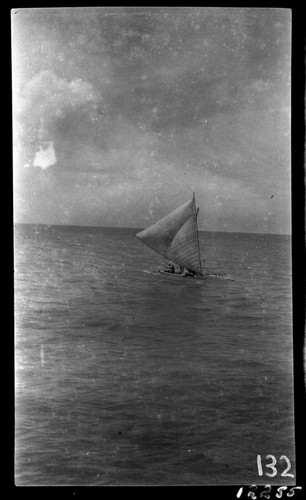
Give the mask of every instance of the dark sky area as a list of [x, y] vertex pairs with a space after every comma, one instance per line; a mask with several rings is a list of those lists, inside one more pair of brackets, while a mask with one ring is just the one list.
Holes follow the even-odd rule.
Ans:
[[122, 7], [118, 8], [74, 8], [24, 9], [12, 11], [15, 222], [142, 227], [147, 226], [188, 200], [194, 190], [200, 211], [199, 228], [203, 230], [281, 233], [290, 233], [290, 87], [291, 11], [285, 9], [235, 8]]

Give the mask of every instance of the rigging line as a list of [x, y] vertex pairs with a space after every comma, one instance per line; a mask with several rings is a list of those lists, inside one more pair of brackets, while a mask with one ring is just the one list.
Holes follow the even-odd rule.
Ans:
[[197, 213], [195, 201], [195, 195], [193, 191], [193, 201], [194, 217], [196, 233], [196, 239], [198, 252], [199, 262], [201, 273], [202, 276], [203, 274], [201, 259], [200, 250], [198, 234], [197, 217]]
[[139, 240], [139, 241], [143, 243], [152, 250], [159, 255], [165, 258], [169, 261], [171, 262], [175, 262], [178, 265], [174, 260], [172, 260], [167, 256], [163, 253], [154, 249], [154, 248], [144, 241], [138, 238], [137, 234], [132, 235]]

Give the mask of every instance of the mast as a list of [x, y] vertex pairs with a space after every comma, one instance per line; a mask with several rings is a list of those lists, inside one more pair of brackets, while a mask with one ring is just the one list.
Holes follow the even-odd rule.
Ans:
[[202, 270], [199, 249], [198, 235], [196, 221], [197, 212], [194, 197], [182, 205], [147, 228], [141, 231], [134, 236], [156, 252], [179, 265], [202, 275]]
[[198, 252], [199, 264], [201, 272], [201, 275], [203, 275], [201, 260], [200, 249], [198, 233], [197, 218], [199, 208], [198, 210], [196, 207], [195, 198], [195, 194], [193, 191], [193, 199], [194, 215], [195, 225], [196, 235], [196, 239]]

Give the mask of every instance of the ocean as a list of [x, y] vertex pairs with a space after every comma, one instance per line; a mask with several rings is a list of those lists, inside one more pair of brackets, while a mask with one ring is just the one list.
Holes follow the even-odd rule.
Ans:
[[[212, 485], [295, 484], [295, 469], [291, 284], [291, 236], [261, 234], [199, 232], [203, 266], [213, 272], [221, 272], [235, 280], [176, 278], [155, 273], [163, 259], [132, 236], [136, 229], [15, 224], [15, 483], [20, 486], [35, 485]], [[258, 466], [259, 454], [263, 475]]]

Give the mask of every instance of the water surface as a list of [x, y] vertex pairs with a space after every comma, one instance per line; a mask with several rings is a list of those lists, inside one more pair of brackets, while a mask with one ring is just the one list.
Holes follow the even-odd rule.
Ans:
[[[295, 479], [279, 477], [285, 466], [278, 458], [285, 454], [290, 460], [294, 471], [292, 341], [290, 237], [275, 235], [220, 233], [199, 233], [205, 267], [234, 277], [235, 281], [208, 279], [201, 282], [152, 274], [162, 262], [162, 258], [132, 237], [136, 230], [115, 228], [17, 225], [15, 233], [16, 389], [16, 484], [21, 485], [75, 485], [252, 484], [292, 484]], [[278, 473], [274, 478], [258, 477], [256, 458], [257, 454], [276, 456]]]

